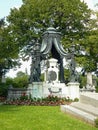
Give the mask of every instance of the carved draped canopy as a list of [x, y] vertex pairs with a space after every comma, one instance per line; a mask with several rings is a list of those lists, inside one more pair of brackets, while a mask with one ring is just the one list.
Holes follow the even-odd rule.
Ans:
[[61, 37], [61, 33], [56, 31], [56, 29], [52, 27], [50, 27], [50, 29], [49, 27], [45, 33], [44, 31], [43, 38], [40, 51], [42, 59], [46, 58], [47, 56], [48, 58], [49, 53], [51, 53], [53, 58], [58, 59], [58, 63], [60, 64], [60, 69], [59, 76], [60, 82], [64, 83], [65, 82], [64, 75], [63, 61], [63, 57], [67, 56], [66, 55], [66, 52], [65, 52], [61, 43], [60, 44]]
[[47, 55], [51, 52], [52, 48], [53, 46], [57, 52], [61, 57], [65, 57], [66, 55], [66, 54], [61, 43], [60, 42], [61, 33], [56, 31], [56, 29], [52, 27], [50, 27], [50, 29], [49, 27], [45, 33], [44, 31], [43, 38], [41, 48], [40, 52], [41, 52], [42, 55]]

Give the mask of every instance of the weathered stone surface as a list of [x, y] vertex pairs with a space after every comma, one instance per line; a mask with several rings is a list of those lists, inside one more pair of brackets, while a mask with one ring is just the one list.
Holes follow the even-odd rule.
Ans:
[[93, 125], [95, 125], [95, 120], [98, 116], [98, 93], [85, 92], [85, 93], [80, 94], [80, 102], [75, 102], [69, 105], [62, 105], [61, 107], [61, 111], [66, 112], [70, 114], [75, 116], [76, 117], [81, 119]]

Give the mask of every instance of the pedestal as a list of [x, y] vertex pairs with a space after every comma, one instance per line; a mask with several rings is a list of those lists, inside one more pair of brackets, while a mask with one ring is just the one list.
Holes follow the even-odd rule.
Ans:
[[43, 86], [43, 96], [46, 97], [50, 95], [61, 97], [63, 98], [64, 97], [68, 97], [69, 95], [68, 87], [63, 83], [57, 82], [59, 83], [45, 83], [44, 81]]
[[43, 83], [41, 82], [32, 82], [34, 83], [30, 84], [29, 83], [28, 92], [31, 96], [33, 98], [42, 98], [43, 96]]
[[68, 85], [69, 91], [69, 95], [70, 99], [74, 99], [73, 100], [76, 98], [80, 99], [79, 98], [79, 83], [77, 82], [69, 82]]

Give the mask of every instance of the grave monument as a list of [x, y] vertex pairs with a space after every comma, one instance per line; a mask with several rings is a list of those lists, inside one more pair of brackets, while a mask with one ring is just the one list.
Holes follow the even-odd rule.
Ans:
[[[30, 84], [28, 89], [32, 91], [29, 91], [29, 92], [32, 96], [33, 97], [46, 97], [50, 95], [50, 94], [62, 97], [69, 97], [73, 99], [75, 98], [79, 98], [79, 84], [77, 81], [77, 75], [75, 69], [74, 51], [72, 49], [69, 57], [68, 55], [63, 48], [63, 47], [60, 41], [61, 41], [61, 33], [56, 30], [55, 28], [51, 27], [49, 27], [43, 34], [42, 39], [42, 44], [36, 43], [33, 51], [32, 52], [32, 57], [31, 72], [29, 80]], [[63, 60], [64, 56], [65, 58], [70, 57], [71, 60], [70, 65], [70, 82], [67, 84], [65, 84], [64, 74], [63, 61]], [[46, 62], [44, 73], [44, 82], [41, 82], [40, 78], [41, 72], [41, 62], [44, 61]]]

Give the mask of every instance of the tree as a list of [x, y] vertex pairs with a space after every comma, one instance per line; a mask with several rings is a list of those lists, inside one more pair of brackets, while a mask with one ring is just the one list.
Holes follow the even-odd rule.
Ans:
[[[69, 0], [71, 1], [65, 0], [23, 0], [23, 4], [19, 9], [15, 8], [11, 9], [11, 13], [10, 14], [7, 18], [7, 22], [9, 23], [8, 27], [8, 31], [10, 35], [13, 45], [17, 46], [18, 52], [21, 52], [23, 59], [29, 58], [26, 56], [30, 55], [31, 49], [32, 51], [33, 45], [36, 43], [37, 39], [40, 44], [41, 42], [42, 34], [48, 27], [52, 26], [58, 29], [62, 34], [62, 45], [63, 43], [65, 49], [70, 47], [73, 44], [77, 44], [78, 43], [80, 47], [84, 49], [83, 52], [85, 52], [85, 54], [81, 53], [82, 54], [77, 57], [76, 58], [77, 62], [84, 67], [86, 71], [95, 71], [96, 69], [96, 64], [98, 61], [97, 55], [98, 53], [98, 45], [97, 41], [98, 41], [97, 37], [98, 33], [97, 29], [98, 23], [97, 25], [98, 17], [92, 19], [91, 14], [93, 13], [84, 2], [82, 2], [79, 0]], [[98, 14], [96, 11], [96, 16], [98, 16]], [[78, 51], [81, 48], [77, 48]]]
[[17, 73], [17, 77], [21, 77], [25, 75], [27, 75], [27, 74], [21, 71], [18, 71]]
[[19, 52], [18, 49], [18, 47], [15, 43], [14, 45], [13, 38], [12, 40], [10, 33], [9, 34], [9, 29], [10, 28], [6, 27], [4, 19], [1, 19], [0, 22], [0, 81], [1, 81], [3, 74], [4, 76], [6, 72], [11, 68], [17, 65], [19, 62], [17, 64], [18, 52]]
[[95, 71], [97, 67], [98, 60], [97, 56], [98, 58], [98, 11], [96, 12], [92, 11], [93, 16], [91, 20], [90, 19], [88, 26], [89, 24], [89, 30], [86, 36], [85, 37], [84, 41], [81, 42], [84, 47], [86, 52], [85, 59], [84, 61], [82, 56], [80, 63], [82, 60], [85, 70], [89, 72]]
[[58, 32], [59, 30], [62, 34], [62, 43], [64, 44], [65, 48], [67, 47], [74, 42], [75, 44], [85, 37], [85, 35], [88, 31], [88, 22], [90, 19], [91, 11], [90, 11], [85, 3], [80, 1], [81, 0], [69, 0], [71, 1], [65, 0], [41, 0], [23, 0], [23, 5], [18, 9], [15, 8], [11, 10], [11, 12], [7, 19], [7, 20], [9, 23], [10, 33], [16, 44], [18, 44], [20, 49], [23, 54], [25, 54], [24, 57], [29, 54], [31, 47], [38, 40], [41, 44], [41, 41], [42, 33], [52, 24], [53, 27], [58, 28]]

